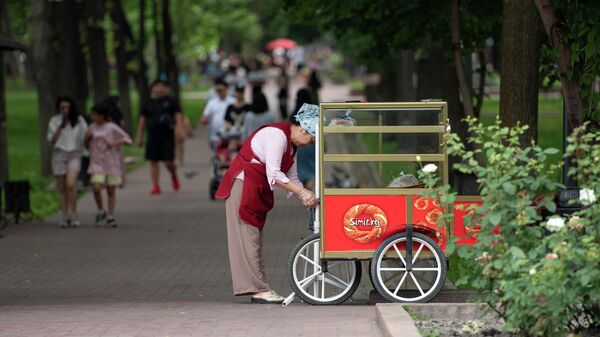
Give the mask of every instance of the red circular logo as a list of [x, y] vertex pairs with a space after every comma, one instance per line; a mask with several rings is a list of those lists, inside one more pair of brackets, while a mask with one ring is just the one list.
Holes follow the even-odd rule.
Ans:
[[380, 238], [387, 228], [387, 218], [385, 212], [379, 207], [369, 204], [359, 204], [349, 208], [344, 215], [343, 221], [344, 231], [347, 237], [359, 243], [370, 243]]

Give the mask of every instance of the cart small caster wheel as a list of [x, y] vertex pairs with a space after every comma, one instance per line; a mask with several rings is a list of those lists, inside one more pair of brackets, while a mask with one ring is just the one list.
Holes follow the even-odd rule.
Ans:
[[320, 234], [312, 234], [299, 242], [297, 246], [293, 249], [288, 261], [288, 278], [290, 286], [298, 297], [304, 302], [315, 305], [330, 305], [341, 304], [351, 297], [358, 287], [361, 277], [362, 271], [360, 261], [352, 260], [342, 260], [328, 261], [326, 271], [324, 271], [321, 265], [319, 256], [320, 248]]
[[406, 233], [403, 232], [392, 236], [381, 243], [372, 259], [370, 267], [371, 279], [376, 290], [386, 299], [393, 302], [415, 302], [419, 303], [428, 302], [440, 291], [444, 284], [447, 273], [447, 265], [446, 258], [438, 245], [430, 238], [420, 233], [413, 233], [412, 267], [407, 270], [406, 255]]

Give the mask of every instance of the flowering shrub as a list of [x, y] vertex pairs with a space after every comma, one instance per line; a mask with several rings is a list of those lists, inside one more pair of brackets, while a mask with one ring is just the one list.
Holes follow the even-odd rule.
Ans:
[[[464, 159], [454, 167], [464, 173], [476, 175], [484, 205], [473, 209], [465, 221], [481, 227], [475, 246], [448, 245], [449, 254], [455, 252], [465, 260], [469, 268], [462, 271], [458, 283], [468, 284], [477, 290], [479, 300], [487, 303], [506, 323], [506, 329], [526, 336], [549, 336], [562, 335], [566, 332], [597, 328], [600, 324], [600, 205], [595, 202], [595, 195], [600, 188], [600, 152], [600, 134], [579, 130], [571, 138], [567, 153], [578, 158], [578, 167], [572, 173], [587, 190], [581, 193], [581, 202], [589, 207], [570, 216], [553, 215], [547, 218], [542, 217], [543, 208], [552, 213], [557, 209], [552, 194], [563, 186], [552, 180], [553, 174], [561, 166], [549, 164], [548, 156], [557, 153], [557, 149], [543, 149], [536, 145], [521, 147], [519, 139], [528, 126], [502, 127], [498, 119], [494, 125], [485, 127], [474, 119], [468, 119], [469, 128], [474, 137], [467, 139], [478, 151], [468, 151], [462, 141], [455, 135], [448, 135], [448, 153]], [[429, 196], [440, 198], [440, 202], [451, 205], [456, 199], [449, 186], [439, 185], [439, 178], [422, 169], [420, 177], [432, 190]], [[452, 225], [453, 214], [450, 210], [438, 219], [438, 226]], [[476, 158], [484, 157], [485, 165], [480, 165]]]

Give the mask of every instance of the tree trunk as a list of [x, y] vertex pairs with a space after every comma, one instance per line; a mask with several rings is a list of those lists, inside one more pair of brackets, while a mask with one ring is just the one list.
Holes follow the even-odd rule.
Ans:
[[43, 175], [51, 175], [50, 158], [51, 149], [46, 138], [47, 127], [50, 118], [55, 112], [55, 101], [58, 95], [69, 95], [73, 97], [80, 111], [86, 111], [87, 89], [88, 91], [86, 65], [82, 50], [79, 29], [79, 23], [80, 11], [75, 0], [66, 0], [62, 1], [32, 1], [32, 15], [31, 58], [35, 74], [38, 97], [39, 116], [38, 120], [41, 161], [41, 171]]
[[[416, 100], [431, 99], [445, 99], [447, 96], [447, 89], [445, 85], [445, 81], [449, 74], [445, 70], [447, 63], [444, 54], [446, 49], [439, 47], [428, 46], [421, 55], [422, 55], [417, 62], [417, 82], [416, 91], [417, 93]], [[409, 137], [413, 138], [416, 143], [417, 153], [425, 153], [430, 152], [438, 147], [440, 140], [430, 134], [410, 134]], [[417, 112], [415, 117], [417, 125], [438, 125], [440, 122], [438, 114], [422, 113]]]
[[164, 50], [166, 61], [166, 67], [167, 77], [171, 90], [173, 96], [178, 100], [180, 99], [180, 91], [178, 79], [179, 75], [176, 59], [174, 53], [174, 48], [172, 40], [172, 25], [169, 7], [169, 0], [162, 0], [162, 18], [163, 34]]
[[[465, 117], [475, 117], [471, 92], [471, 88], [467, 79], [461, 51], [460, 22], [459, 11], [459, 0], [452, 0], [451, 36], [451, 40], [453, 53], [453, 58], [461, 101], [462, 109]], [[484, 163], [483, 156], [480, 151], [476, 151], [474, 157], [481, 166]], [[474, 150], [479, 150], [479, 146], [473, 143]], [[475, 137], [475, 133], [469, 132], [469, 137]]]
[[83, 49], [79, 27], [79, 20], [81, 17], [82, 8], [78, 8], [78, 3], [74, 0], [62, 0], [64, 1], [51, 2], [57, 11], [53, 11], [53, 16], [50, 24], [56, 27], [56, 34], [58, 44], [52, 46], [53, 50], [52, 56], [57, 58], [59, 63], [58, 68], [61, 74], [54, 79], [54, 83], [58, 83], [59, 94], [72, 95], [80, 111], [86, 112], [86, 103], [88, 96], [88, 86], [86, 61], [83, 53]]
[[112, 22], [117, 74], [117, 84], [120, 101], [120, 106], [123, 113], [123, 121], [125, 130], [131, 135], [133, 131], [133, 121], [131, 105], [130, 85], [130, 78], [127, 66], [129, 60], [128, 49], [128, 41], [133, 39], [129, 25], [124, 14], [120, 0], [113, 0], [110, 4], [110, 14]]
[[[561, 80], [563, 95], [571, 129], [575, 128], [581, 125], [584, 106], [579, 79], [580, 74], [577, 70], [571, 67], [572, 58], [570, 42], [566, 39], [569, 33], [567, 24], [562, 19], [552, 6], [551, 0], [534, 0], [541, 19], [551, 42], [552, 46], [560, 48], [557, 58], [557, 64]], [[573, 71], [570, 79], [568, 75], [569, 71]]]
[[144, 54], [145, 45], [146, 41], [145, 30], [145, 24], [146, 0], [139, 0], [139, 9], [140, 13], [139, 24], [139, 34], [137, 44], [137, 55], [138, 71], [136, 75], [136, 79], [138, 88], [139, 100], [139, 105], [140, 107], [149, 100], [150, 96], [148, 85], [147, 72], [147, 65], [145, 61]]
[[511, 127], [518, 123], [530, 126], [521, 140], [523, 146], [530, 145], [532, 140], [537, 140], [539, 72], [539, 65], [541, 41], [539, 28], [540, 24], [538, 15], [530, 0], [504, 0], [503, 7], [502, 38], [503, 36], [501, 68], [507, 70], [501, 73], [500, 94], [500, 116], [503, 125]]
[[52, 47], [56, 39], [55, 33], [51, 22], [53, 7], [52, 3], [45, 1], [31, 1], [31, 20], [32, 24], [31, 39], [31, 57], [36, 86], [38, 94], [38, 106], [39, 116], [38, 121], [40, 150], [41, 158], [41, 174], [48, 177], [52, 174], [50, 163], [51, 149], [46, 137], [46, 132], [49, 120], [55, 111], [54, 102], [58, 94], [58, 90], [57, 86], [54, 82], [58, 76], [59, 62], [58, 57], [54, 56], [54, 51]]
[[86, 23], [87, 33], [87, 46], [89, 51], [91, 71], [93, 83], [94, 100], [99, 101], [109, 95], [109, 74], [106, 53], [106, 47], [104, 27], [105, 4], [105, 0], [86, 1], [86, 13], [87, 19]]
[[476, 104], [474, 108], [474, 114], [476, 118], [480, 118], [482, 108], [485, 95], [485, 91], [486, 73], [487, 73], [486, 66], [485, 56], [483, 50], [478, 50], [477, 55], [479, 64], [478, 75], [478, 86], [476, 94], [477, 94], [476, 99]]
[[[4, 186], [4, 182], [9, 179], [8, 156], [8, 142], [7, 138], [6, 115], [4, 71], [0, 71], [0, 187]], [[4, 62], [3, 52], [0, 51], [0, 64]], [[2, 2], [4, 0], [0, 0], [0, 11], [4, 10]]]
[[460, 26], [459, 9], [459, 0], [452, 0], [452, 11], [451, 26], [452, 46], [454, 63], [457, 74], [459, 90], [465, 115], [469, 117], [474, 117], [474, 112], [473, 108], [471, 91], [466, 78], [464, 65], [461, 52]]
[[[4, 182], [8, 179], [8, 146], [7, 139], [6, 116], [4, 73], [4, 67], [3, 69], [4, 60], [3, 53], [0, 49], [0, 188], [4, 186]], [[4, 17], [7, 8], [5, 0], [0, 0], [0, 12]], [[4, 32], [6, 23], [4, 20], [0, 20], [0, 33]]]
[[469, 135], [467, 123], [464, 120], [466, 117], [461, 103], [459, 90], [457, 90], [458, 84], [457, 72], [456, 72], [453, 61], [446, 61], [446, 71], [448, 75], [446, 79], [445, 84], [447, 91], [448, 115], [452, 132], [457, 134], [464, 142], [466, 147], [470, 145], [466, 143], [466, 140]]
[[426, 49], [425, 57], [420, 58], [417, 62], [417, 93], [416, 97], [418, 100], [427, 99], [439, 99], [446, 96], [446, 90], [444, 81], [442, 78], [447, 63], [444, 55], [445, 49], [440, 47], [431, 47]]
[[164, 67], [165, 63], [164, 58], [164, 50], [162, 42], [162, 38], [160, 32], [159, 6], [158, 1], [160, 0], [152, 0], [153, 25], [153, 29], [155, 45], [156, 65], [157, 66], [156, 73], [156, 78], [160, 78], [164, 72]]
[[[7, 71], [10, 76], [14, 79], [19, 75], [20, 71], [18, 59], [18, 52], [12, 51], [6, 51], [4, 54], [4, 61], [0, 63], [0, 65], [6, 66]], [[4, 5], [4, 9], [0, 11], [0, 25], [2, 28], [0, 31], [4, 36], [10, 38], [14, 38], [11, 26], [10, 25], [10, 19], [7, 6], [8, 5]], [[0, 2], [5, 2], [4, 0], [0, 0]]]

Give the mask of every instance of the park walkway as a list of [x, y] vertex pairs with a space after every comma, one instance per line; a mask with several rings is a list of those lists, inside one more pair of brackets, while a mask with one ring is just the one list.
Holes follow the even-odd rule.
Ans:
[[[127, 176], [127, 186], [117, 192], [118, 206], [116, 215], [120, 225], [117, 229], [93, 227], [93, 218], [95, 211], [91, 193], [84, 195], [79, 204], [81, 227], [76, 229], [61, 229], [56, 227], [56, 216], [40, 222], [9, 226], [0, 242], [0, 336], [300, 336], [377, 336], [374, 309], [364, 305], [368, 296], [368, 277], [349, 304], [333, 307], [314, 307], [297, 302], [288, 307], [250, 305], [248, 297], [232, 297], [227, 251], [224, 203], [209, 200], [208, 193], [210, 152], [206, 144], [204, 130], [197, 130], [195, 137], [186, 144], [185, 164], [180, 170], [182, 189], [178, 192], [172, 192], [167, 176], [163, 173], [162, 196], [149, 196], [148, 166], [144, 165]], [[307, 234], [306, 211], [296, 200], [287, 200], [280, 192], [265, 229], [265, 250], [267, 273], [272, 287], [284, 295], [290, 293], [286, 274], [287, 258], [294, 245]], [[342, 88], [333, 87], [322, 92], [337, 96], [346, 91]]]

